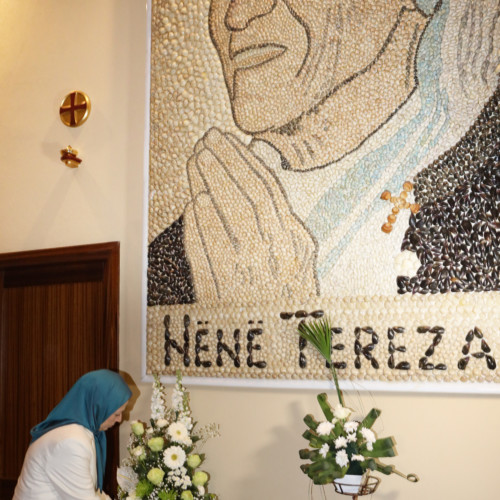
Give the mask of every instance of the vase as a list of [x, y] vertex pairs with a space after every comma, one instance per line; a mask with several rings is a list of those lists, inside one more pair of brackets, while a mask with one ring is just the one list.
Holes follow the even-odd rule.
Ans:
[[352, 494], [356, 494], [360, 493], [361, 487], [363, 482], [365, 478], [365, 475], [353, 475], [347, 474], [341, 478], [339, 478], [334, 480], [334, 486], [337, 493]]

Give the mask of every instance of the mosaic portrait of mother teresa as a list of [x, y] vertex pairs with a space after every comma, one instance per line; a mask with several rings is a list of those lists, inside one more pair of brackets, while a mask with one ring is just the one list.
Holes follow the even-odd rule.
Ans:
[[273, 303], [276, 299], [301, 304], [318, 297], [493, 292], [500, 291], [500, 129], [498, 75], [500, 60], [500, 3], [496, 0], [223, 0], [191, 1], [153, 2], [152, 51], [150, 206], [148, 254], [148, 305]]

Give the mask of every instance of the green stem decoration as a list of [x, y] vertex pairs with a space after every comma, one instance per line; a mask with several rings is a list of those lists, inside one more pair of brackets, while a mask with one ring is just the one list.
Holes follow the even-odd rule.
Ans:
[[330, 361], [330, 366], [336, 389], [339, 401], [342, 407], [345, 407], [342, 391], [340, 389], [337, 375], [335, 367], [333, 361]]

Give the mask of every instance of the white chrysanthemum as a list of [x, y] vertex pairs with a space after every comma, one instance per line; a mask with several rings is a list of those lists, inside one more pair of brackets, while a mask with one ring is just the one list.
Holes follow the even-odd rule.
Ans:
[[319, 436], [320, 435], [329, 435], [333, 428], [334, 428], [334, 424], [331, 423], [331, 422], [325, 421], [319, 424], [316, 430]]
[[171, 446], [164, 451], [163, 454], [164, 463], [171, 469], [177, 469], [184, 465], [186, 459], [186, 455], [184, 451], [181, 447], [177, 446]]
[[354, 433], [349, 433], [346, 438], [349, 443], [352, 442], [356, 442], [356, 434]]
[[329, 450], [329, 445], [325, 443], [325, 445], [324, 443], [319, 451], [320, 455], [324, 458], [326, 458], [326, 456]]
[[351, 461], [360, 461], [360, 462], [365, 460], [365, 457], [363, 455], [359, 455], [355, 454], [351, 456]]
[[359, 425], [359, 422], [355, 421], [349, 421], [344, 424], [344, 428], [347, 433], [351, 433], [356, 431]]
[[349, 461], [348, 456], [346, 450], [342, 449], [337, 452], [335, 458], [336, 463], [341, 467], [344, 467], [348, 465]]
[[173, 441], [181, 443], [185, 443], [188, 438], [189, 438], [187, 429], [186, 429], [185, 425], [179, 422], [173, 422], [168, 428], [167, 432], [171, 437]]
[[377, 440], [376, 439], [375, 435], [371, 429], [366, 428], [362, 428], [361, 431], [362, 436], [364, 437], [368, 444], [369, 443], [373, 443]]
[[347, 447], [347, 440], [345, 437], [341, 436], [339, 436], [335, 441], [335, 447], [336, 449], [343, 448]]
[[353, 411], [348, 408], [343, 407], [343, 406], [339, 404], [335, 407], [334, 412], [334, 416], [339, 419], [347, 419], [352, 412]]
[[371, 442], [367, 442], [367, 449], [368, 451], [372, 451], [373, 449], [373, 443]]
[[198, 488], [198, 493], [203, 496], [204, 494], [205, 496], [205, 490], [204, 486], [200, 486], [196, 487]]

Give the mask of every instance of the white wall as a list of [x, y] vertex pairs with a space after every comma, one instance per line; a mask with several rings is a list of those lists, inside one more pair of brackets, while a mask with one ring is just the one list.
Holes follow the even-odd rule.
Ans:
[[[130, 418], [149, 418], [150, 384], [140, 382], [143, 176], [147, 20], [145, 0], [0, 0], [0, 252], [5, 252], [110, 241], [121, 241], [120, 365], [135, 381], [141, 394]], [[400, 455], [394, 461], [402, 471], [418, 473], [422, 481], [415, 486], [396, 476], [384, 477], [375, 498], [383, 500], [496, 499], [500, 407], [499, 397], [375, 393], [361, 397], [365, 410], [373, 404], [383, 410], [382, 423], [375, 428], [380, 434], [396, 436]], [[299, 470], [298, 450], [304, 446], [302, 417], [309, 412], [319, 415], [315, 391], [191, 387], [192, 408], [200, 424], [219, 422], [223, 436], [208, 443], [206, 469], [212, 474], [211, 487], [223, 500], [308, 499], [309, 480]], [[92, 100], [92, 112], [86, 124], [76, 129], [68, 129], [59, 121], [58, 108], [64, 95], [75, 88], [86, 92]], [[84, 163], [76, 170], [67, 168], [59, 161], [59, 150], [70, 144], [80, 152]], [[128, 425], [122, 426], [122, 455], [126, 445]], [[358, 407], [360, 400], [354, 393], [347, 400]], [[321, 498], [321, 490], [315, 490], [314, 498]], [[335, 497], [330, 486], [326, 497]]]

